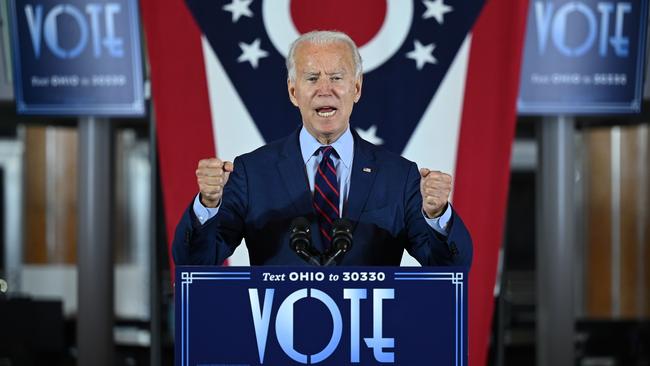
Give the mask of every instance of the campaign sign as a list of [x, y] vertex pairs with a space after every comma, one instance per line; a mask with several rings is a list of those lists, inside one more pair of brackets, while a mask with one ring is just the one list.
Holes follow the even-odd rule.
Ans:
[[136, 0], [89, 1], [85, 0], [11, 0], [12, 35], [17, 113], [28, 114], [82, 115], [142, 115], [144, 111], [141, 54], [139, 29], [138, 5]]
[[632, 113], [639, 112], [642, 100], [645, 47], [646, 42], [647, 0], [531, 0], [528, 17], [525, 49], [518, 104], [519, 112], [523, 114], [577, 114]]
[[329, 365], [447, 365], [462, 366], [467, 364], [467, 277], [465, 268], [379, 267], [189, 267], [178, 266], [176, 271], [176, 318], [175, 361], [177, 366], [294, 365], [314, 364]]

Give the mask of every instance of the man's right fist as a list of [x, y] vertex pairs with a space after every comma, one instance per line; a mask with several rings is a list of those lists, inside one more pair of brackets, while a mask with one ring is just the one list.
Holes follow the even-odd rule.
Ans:
[[230, 172], [232, 172], [234, 168], [233, 163], [228, 161], [223, 162], [216, 158], [200, 159], [196, 172], [197, 182], [199, 187], [201, 204], [202, 203], [205, 207], [216, 208], [220, 203], [224, 187], [229, 177]]

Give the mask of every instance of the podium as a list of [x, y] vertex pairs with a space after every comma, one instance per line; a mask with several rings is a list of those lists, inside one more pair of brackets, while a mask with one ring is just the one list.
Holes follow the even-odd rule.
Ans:
[[467, 268], [453, 267], [252, 267], [177, 266], [176, 271], [175, 296], [175, 366], [309, 365], [384, 365], [389, 364], [415, 366], [444, 365], [467, 366]]

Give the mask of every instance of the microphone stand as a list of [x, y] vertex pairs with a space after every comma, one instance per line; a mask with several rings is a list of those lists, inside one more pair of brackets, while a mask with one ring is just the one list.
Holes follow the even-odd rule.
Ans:
[[309, 226], [309, 221], [303, 217], [297, 217], [292, 222], [290, 226], [290, 239], [289, 244], [291, 248], [297, 255], [310, 264], [317, 266], [321, 266], [320, 253], [311, 245], [311, 234]]
[[327, 261], [321, 266], [327, 266], [334, 265], [334, 260], [340, 255], [344, 253], [345, 253], [345, 251], [341, 249], [338, 249], [332, 256], [327, 259]]

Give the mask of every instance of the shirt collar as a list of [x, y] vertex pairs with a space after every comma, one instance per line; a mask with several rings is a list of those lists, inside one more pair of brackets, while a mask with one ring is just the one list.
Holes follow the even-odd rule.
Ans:
[[[343, 164], [349, 169], [351, 166], [353, 157], [354, 139], [350, 130], [349, 125], [345, 132], [333, 143], [331, 145], [335, 150]], [[302, 126], [299, 136], [300, 147], [304, 163], [306, 164], [307, 162], [321, 146], [327, 146], [322, 144], [303, 127]]]

